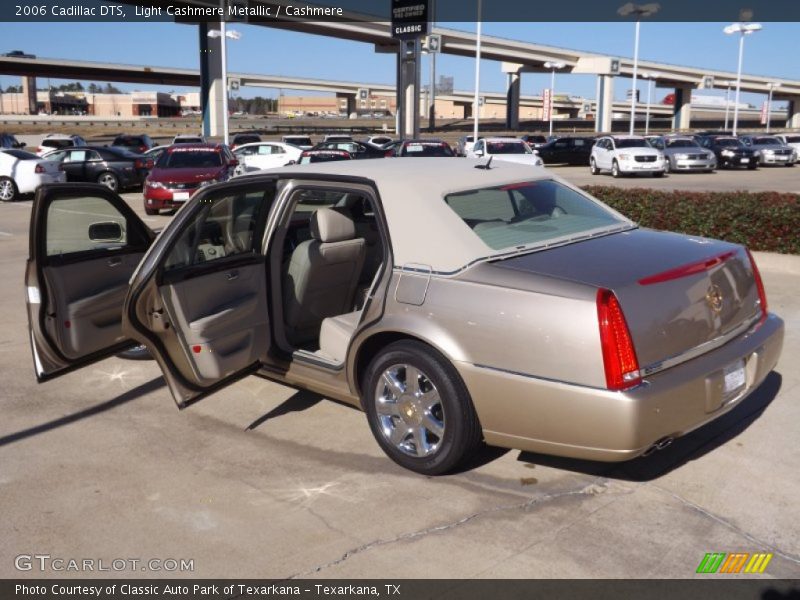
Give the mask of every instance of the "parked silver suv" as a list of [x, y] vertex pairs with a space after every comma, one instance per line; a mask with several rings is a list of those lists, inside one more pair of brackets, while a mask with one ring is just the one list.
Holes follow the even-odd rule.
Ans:
[[756, 156], [760, 165], [784, 165], [792, 168], [797, 160], [797, 154], [795, 150], [784, 143], [775, 136], [761, 135], [742, 135], [740, 138], [744, 145], [752, 150], [756, 151]]

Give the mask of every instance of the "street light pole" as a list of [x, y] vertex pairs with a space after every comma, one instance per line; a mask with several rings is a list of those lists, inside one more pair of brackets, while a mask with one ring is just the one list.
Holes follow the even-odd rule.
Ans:
[[477, 10], [476, 31], [477, 35], [476, 44], [475, 79], [473, 114], [474, 121], [473, 132], [473, 144], [477, 142], [478, 138], [479, 122], [479, 109], [480, 67], [481, 54], [482, 6], [482, 0], [477, 0]]
[[211, 38], [221, 38], [221, 53], [222, 73], [223, 95], [223, 138], [226, 145], [229, 143], [229, 118], [228, 95], [227, 58], [226, 45], [227, 47], [227, 39], [237, 40], [241, 38], [241, 34], [236, 31], [226, 29], [226, 23], [224, 19], [220, 21], [220, 27], [218, 30], [214, 29], [208, 31], [207, 35]]
[[647, 97], [646, 112], [645, 131], [645, 135], [649, 135], [650, 108], [652, 96], [652, 85], [654, 80], [657, 79], [658, 75], [657, 73], [643, 73], [642, 78], [648, 80]]
[[754, 23], [735, 23], [727, 26], [723, 29], [724, 33], [731, 35], [736, 33], [740, 34], [736, 85], [735, 92], [733, 125], [732, 132], [734, 136], [737, 134], [739, 105], [743, 56], [744, 39], [746, 35], [750, 35], [753, 33], [762, 29], [762, 25]]
[[549, 111], [549, 136], [553, 136], [553, 116], [554, 108], [555, 86], [555, 75], [556, 69], [562, 69], [566, 64], [562, 62], [551, 62], [549, 61], [544, 63], [545, 68], [551, 69], [551, 83], [550, 88]]
[[631, 100], [629, 133], [633, 136], [635, 129], [636, 101], [636, 85], [637, 81], [638, 59], [640, 32], [640, 21], [637, 19], [635, 27], [635, 37], [634, 58], [632, 78]]
[[638, 60], [640, 33], [640, 22], [642, 18], [651, 16], [660, 10], [660, 4], [654, 2], [642, 5], [639, 5], [629, 2], [617, 10], [618, 15], [623, 16], [636, 15], [635, 38], [632, 78], [630, 121], [629, 133], [633, 136], [635, 127], [636, 101], [636, 87], [638, 67]]

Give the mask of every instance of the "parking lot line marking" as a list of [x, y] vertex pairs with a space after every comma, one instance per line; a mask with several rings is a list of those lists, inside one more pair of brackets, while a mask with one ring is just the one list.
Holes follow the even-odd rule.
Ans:
[[0, 236], [4, 236], [11, 237], [14, 235], [11, 233], [0, 231]]

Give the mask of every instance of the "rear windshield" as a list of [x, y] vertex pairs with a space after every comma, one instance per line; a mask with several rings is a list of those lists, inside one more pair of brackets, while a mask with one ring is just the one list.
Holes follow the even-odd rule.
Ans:
[[526, 144], [521, 142], [487, 142], [488, 154], [532, 154], [532, 152]]
[[789, 143], [800, 143], [800, 136], [785, 136], [786, 142]]
[[233, 142], [239, 145], [249, 143], [253, 143], [261, 141], [260, 136], [256, 135], [239, 135], [234, 138]]
[[652, 147], [643, 139], [616, 139], [615, 144], [616, 148], [632, 148], [639, 147], [648, 148]]
[[188, 144], [203, 143], [203, 139], [196, 137], [191, 138], [187, 137], [185, 138], [177, 138], [173, 140], [173, 144]]
[[40, 157], [27, 151], [14, 149], [9, 149], [7, 150], [2, 150], [2, 152], [18, 159], [23, 160], [40, 159]]
[[285, 137], [283, 142], [295, 145], [312, 145], [310, 137]]
[[533, 143], [546, 143], [547, 139], [543, 136], [528, 136], [526, 141]]
[[697, 143], [691, 140], [686, 140], [680, 139], [682, 140], [667, 140], [666, 147], [671, 148], [685, 147], [689, 147], [693, 148], [698, 147]]
[[222, 166], [222, 157], [220, 152], [211, 150], [197, 149], [199, 150], [165, 152], [158, 161], [158, 168], [210, 168]]
[[60, 148], [69, 147], [74, 145], [73, 141], [68, 139], [54, 139], [50, 140], [43, 140], [40, 145], [43, 147]]
[[402, 151], [402, 156], [425, 157], [452, 157], [454, 154], [449, 146], [445, 143], [410, 143], [405, 145]]
[[349, 160], [350, 156], [345, 153], [330, 153], [323, 152], [319, 153], [315, 153], [310, 155], [301, 155], [298, 164], [305, 164], [334, 161], [345, 160]]
[[459, 192], [445, 196], [445, 202], [484, 243], [494, 250], [509, 250], [577, 237], [630, 224], [593, 199], [553, 180], [538, 180], [524, 183]]

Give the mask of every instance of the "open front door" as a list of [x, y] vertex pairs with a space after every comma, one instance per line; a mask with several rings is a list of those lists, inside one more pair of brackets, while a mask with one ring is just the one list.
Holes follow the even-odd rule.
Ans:
[[26, 297], [31, 343], [37, 380], [41, 382], [102, 359], [135, 344], [122, 333], [122, 310], [130, 278], [155, 236], [120, 197], [104, 186], [95, 184], [54, 184], [41, 187], [37, 192], [32, 211], [30, 234], [30, 248], [25, 277]]
[[267, 177], [249, 177], [201, 192], [176, 217], [174, 222], [164, 231], [133, 281], [125, 306], [123, 331], [147, 346], [160, 365], [177, 404], [181, 408], [198, 399], [259, 368], [270, 348], [266, 262], [262, 250], [262, 240], [268, 216], [275, 198], [275, 180]]

